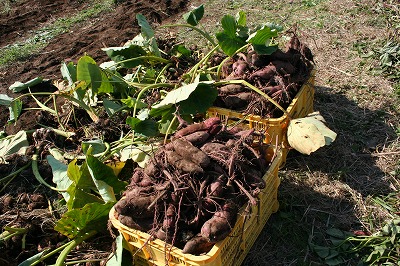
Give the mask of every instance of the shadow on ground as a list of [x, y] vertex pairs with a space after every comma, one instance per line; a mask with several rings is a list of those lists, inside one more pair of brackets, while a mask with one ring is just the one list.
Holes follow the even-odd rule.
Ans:
[[328, 126], [338, 134], [336, 141], [330, 146], [324, 147], [309, 156], [293, 151], [289, 153], [286, 164], [280, 171], [281, 184], [278, 193], [280, 208], [278, 212], [272, 215], [242, 265], [323, 265], [318, 257], [310, 251], [308, 242], [315, 239], [324, 234], [327, 229], [332, 227], [347, 231], [362, 229], [362, 224], [358, 218], [360, 213], [365, 213], [369, 210], [359, 210], [360, 202], [364, 202], [368, 197], [378, 195], [386, 195], [392, 191], [387, 175], [378, 166], [379, 152], [389, 143], [397, 138], [396, 133], [385, 122], [385, 111], [363, 109], [344, 95], [332, 92], [332, 88], [316, 87], [315, 104], [314, 109], [320, 111], [327, 122]]

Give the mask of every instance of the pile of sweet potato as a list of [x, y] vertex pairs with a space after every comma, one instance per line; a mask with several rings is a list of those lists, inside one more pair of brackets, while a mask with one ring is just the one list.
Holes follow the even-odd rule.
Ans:
[[[313, 67], [313, 56], [309, 48], [304, 44], [300, 42], [297, 36], [294, 34], [286, 45], [286, 52], [279, 49], [270, 55], [258, 55], [255, 51], [250, 48], [246, 53], [239, 53], [228, 61], [222, 68], [221, 80], [244, 80], [258, 88], [269, 96], [286, 109], [301, 87], [307, 80]], [[265, 118], [274, 117], [280, 117], [283, 113], [273, 104], [256, 92], [240, 84], [229, 84], [218, 88], [219, 94], [217, 99], [214, 104], [217, 107], [222, 107], [249, 114], [259, 115]]]
[[219, 118], [209, 118], [203, 122], [190, 125], [178, 131], [169, 143], [158, 149], [145, 168], [136, 168], [124, 196], [115, 206], [116, 216], [120, 222], [132, 228], [147, 232], [154, 238], [160, 239], [182, 249], [184, 253], [198, 255], [209, 251], [215, 243], [227, 237], [235, 225], [239, 209], [245, 204], [256, 205], [258, 195], [265, 186], [263, 176], [269, 166], [259, 150], [252, 147], [254, 131], [240, 131], [223, 127]]

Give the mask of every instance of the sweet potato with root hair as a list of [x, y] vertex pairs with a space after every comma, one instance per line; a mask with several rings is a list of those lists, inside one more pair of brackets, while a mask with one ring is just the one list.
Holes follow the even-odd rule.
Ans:
[[252, 93], [250, 92], [243, 92], [233, 95], [229, 95], [223, 98], [223, 100], [226, 106], [231, 109], [236, 109], [236, 110], [244, 107], [248, 105], [252, 100], [254, 98]]
[[193, 133], [192, 133], [183, 137], [183, 138], [191, 143], [196, 146], [200, 145], [206, 142], [209, 137], [210, 137], [210, 133], [209, 133], [206, 131], [198, 131]]
[[260, 78], [266, 80], [270, 80], [277, 72], [277, 70], [275, 66], [271, 64], [269, 64], [269, 65], [252, 73], [249, 78], [250, 80], [254, 80], [256, 78]]
[[141, 219], [134, 218], [128, 215], [124, 215], [120, 214], [118, 217], [118, 219], [121, 223], [130, 228], [142, 231], [147, 231], [151, 229], [153, 225], [153, 218]]
[[248, 63], [242, 60], [240, 60], [235, 62], [234, 61], [232, 68], [233, 68], [233, 72], [235, 76], [243, 76], [246, 72], [248, 69]]
[[149, 209], [147, 208], [156, 200], [156, 196], [150, 195], [143, 196], [133, 192], [132, 193], [128, 192], [125, 197], [119, 200], [115, 205], [115, 209], [119, 214], [126, 215], [137, 218], [148, 218], [153, 217], [154, 213], [154, 207]]
[[215, 117], [211, 117], [199, 123], [192, 124], [187, 126], [186, 127], [179, 130], [174, 134], [174, 138], [179, 138], [190, 134], [199, 131], [207, 131], [214, 126], [217, 125], [221, 124], [221, 122], [219, 118]]
[[245, 89], [245, 87], [243, 85], [239, 84], [229, 84], [218, 88], [219, 93], [223, 95], [236, 94], [244, 91]]
[[207, 167], [210, 162], [210, 160], [208, 156], [202, 151], [198, 148], [192, 145], [189, 141], [182, 139], [177, 139], [171, 142], [175, 152], [185, 159], [189, 160], [197, 165], [198, 165], [203, 168]]
[[272, 61], [271, 64], [275, 66], [276, 70], [281, 74], [292, 74], [296, 72], [296, 68], [289, 62], [285, 61]]
[[185, 246], [183, 248], [182, 253], [186, 254], [199, 255], [209, 252], [212, 248], [214, 244], [214, 243], [209, 242], [208, 239], [200, 235], [197, 235], [186, 242]]
[[200, 166], [184, 158], [174, 151], [169, 150], [165, 151], [165, 152], [167, 160], [169, 163], [175, 166], [175, 168], [183, 172], [190, 173], [203, 173], [204, 171]]
[[223, 205], [222, 210], [218, 211], [208, 220], [204, 223], [201, 229], [201, 236], [207, 238], [210, 242], [215, 243], [226, 238], [230, 233], [233, 228], [236, 221], [237, 209], [235, 205], [231, 202], [228, 202]]
[[221, 143], [211, 142], [209, 142], [204, 144], [201, 148], [201, 150], [205, 152], [209, 157], [215, 160], [223, 165], [227, 164], [227, 162], [232, 152], [227, 146]]

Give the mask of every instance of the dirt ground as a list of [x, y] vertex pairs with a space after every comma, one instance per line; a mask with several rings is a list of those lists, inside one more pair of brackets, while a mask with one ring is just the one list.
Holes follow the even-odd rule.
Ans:
[[[6, 94], [12, 97], [17, 97], [7, 88], [16, 81], [25, 82], [38, 76], [51, 80], [61, 79], [60, 65], [62, 61], [75, 62], [86, 53], [99, 62], [105, 61], [109, 57], [100, 49], [104, 47], [120, 46], [139, 33], [139, 27], [135, 18], [137, 13], [143, 14], [151, 24], [155, 26], [178, 13], [186, 10], [187, 1], [179, 0], [156, 0], [150, 1], [141, 0], [137, 1], [123, 1], [116, 5], [112, 13], [103, 14], [91, 20], [73, 27], [70, 31], [55, 38], [41, 51], [24, 62], [15, 62], [5, 68], [0, 69], [0, 94]], [[52, 230], [55, 221], [51, 218], [50, 207], [47, 201], [57, 195], [36, 188], [38, 184], [31, 172], [27, 170], [22, 173], [22, 180], [17, 180], [18, 184], [7, 186], [7, 191], [1, 192], [0, 205], [0, 227], [11, 224], [29, 228], [25, 248], [21, 247], [21, 238], [14, 238], [5, 245], [0, 245], [0, 265], [15, 265], [46, 248], [52, 247], [64, 239]], [[66, 14], [75, 14], [79, 11], [85, 9], [90, 3], [86, 1], [76, 0], [46, 0], [34, 1], [23, 0], [19, 1], [11, 1], [9, 10], [0, 14], [0, 47], [23, 40], [33, 31], [51, 23]], [[14, 134], [21, 130], [33, 129], [37, 121], [37, 111], [31, 111], [23, 112], [17, 123], [7, 125], [8, 115], [8, 109], [1, 105], [0, 110], [0, 124], [7, 134]], [[112, 239], [108, 237], [99, 237], [93, 243], [100, 243], [97, 247], [82, 247], [75, 255], [81, 259], [86, 249], [92, 249], [93, 258], [106, 258], [111, 250]], [[48, 83], [43, 83], [31, 89], [34, 91], [54, 91], [55, 88]], [[51, 177], [49, 166], [41, 165], [39, 170], [43, 176]], [[23, 101], [24, 107], [35, 107], [34, 99], [25, 97]], [[8, 173], [12, 171], [11, 167], [19, 167], [13, 163], [10, 167], [5, 166], [0, 169], [1, 173]]]

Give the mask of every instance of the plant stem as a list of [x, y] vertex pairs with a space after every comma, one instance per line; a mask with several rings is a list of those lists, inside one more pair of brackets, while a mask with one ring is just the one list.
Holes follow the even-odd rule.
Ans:
[[157, 84], [152, 84], [145, 87], [138, 93], [134, 107], [133, 113], [133, 117], [136, 117], [137, 106], [140, 99], [143, 94], [147, 91], [154, 88], [165, 87], [172, 87], [176, 86], [174, 84], [166, 83], [155, 83]]
[[33, 155], [32, 156], [32, 171], [34, 175], [39, 182], [40, 183], [53, 190], [60, 192], [67, 192], [67, 190], [65, 189], [59, 189], [52, 186], [47, 183], [41, 176], [38, 169], [38, 155], [37, 153]]
[[[130, 62], [137, 60], [149, 61], [151, 60], [155, 61], [159, 61], [161, 63], [170, 63], [170, 61], [161, 57], [155, 56], [139, 56], [137, 57], [128, 59], [117, 62], [114, 64], [108, 67], [109, 68], [125, 63]], [[141, 65], [140, 63], [139, 65]]]
[[165, 25], [159, 27], [161, 28], [166, 27], [186, 27], [194, 30], [201, 34], [201, 35], [209, 41], [212, 45], [212, 46], [216, 46], [216, 44], [209, 34], [201, 29], [195, 26], [193, 26], [189, 24], [169, 24]]
[[177, 116], [175, 115], [171, 121], [167, 129], [164, 140], [164, 144], [166, 144], [166, 143], [169, 133], [171, 130], [173, 123], [177, 120]]
[[65, 265], [64, 262], [66, 259], [68, 255], [74, 248], [80, 244], [85, 240], [97, 234], [97, 231], [93, 230], [82, 235], [77, 237], [68, 243], [68, 244], [59, 255], [55, 264], [55, 266], [61, 266]]
[[36, 261], [35, 261], [30, 265], [33, 266], [41, 262], [57, 253], [65, 248], [69, 245], [71, 241], [69, 242], [68, 242], [57, 248], [46, 254]]
[[21, 172], [23, 171], [30, 166], [31, 162], [28, 163], [22, 167], [6, 176], [0, 179], [0, 183], [7, 181], [7, 179], [12, 178], [16, 176]]

